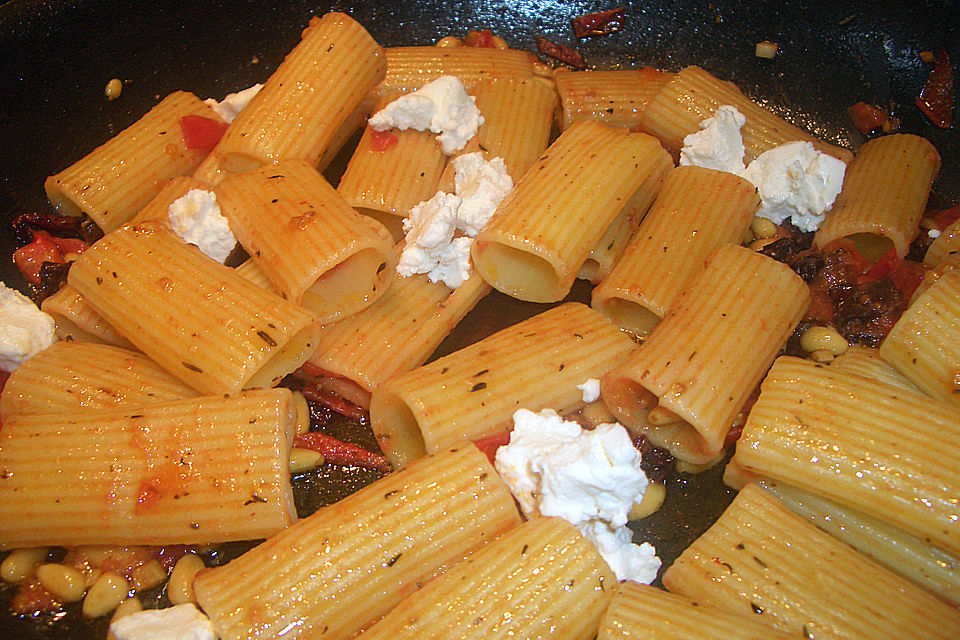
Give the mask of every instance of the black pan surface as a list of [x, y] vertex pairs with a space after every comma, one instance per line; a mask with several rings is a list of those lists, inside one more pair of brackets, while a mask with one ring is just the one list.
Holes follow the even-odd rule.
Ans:
[[[533, 34], [580, 48], [591, 68], [610, 68], [649, 65], [673, 71], [695, 63], [724, 79], [733, 80], [745, 93], [793, 122], [829, 140], [855, 149], [865, 140], [846, 117], [845, 108], [861, 100], [891, 109], [902, 122], [902, 130], [928, 137], [939, 150], [944, 163], [929, 203], [938, 209], [960, 202], [960, 131], [934, 128], [912, 104], [931, 68], [920, 60], [920, 51], [947, 49], [956, 65], [960, 62], [960, 5], [956, 2], [831, 1], [783, 2], [664, 0], [631, 3], [551, 0], [522, 0], [330, 2], [279, 1], [141, 2], [98, 0], [47, 1], [17, 0], [0, 5], [0, 257], [0, 279], [23, 290], [26, 286], [9, 259], [16, 246], [8, 224], [18, 213], [49, 210], [42, 188], [43, 178], [57, 172], [133, 122], [163, 96], [179, 88], [215, 98], [266, 79], [296, 42], [308, 18], [336, 8], [358, 19], [383, 46], [431, 44], [445, 35], [464, 35], [471, 29], [490, 28], [516, 48], [534, 50]], [[681, 476], [671, 481], [663, 510], [636, 527], [638, 538], [653, 541], [666, 566], [716, 518], [732, 497], [720, 481], [720, 467], [697, 476]], [[445, 354], [543, 309], [496, 294], [486, 298], [437, 351]], [[86, 623], [71, 608], [62, 620], [21, 620], [0, 612], [0, 639], [104, 639], [105, 621]], [[353, 469], [329, 468], [300, 482], [297, 491], [300, 508], [307, 512], [370, 479]], [[568, 23], [572, 16], [627, 4], [627, 27], [622, 33], [576, 42]], [[754, 44], [764, 39], [778, 43], [780, 49], [773, 61], [754, 57]], [[102, 94], [106, 82], [115, 76], [124, 82], [121, 98], [110, 103]], [[571, 298], [588, 301], [589, 288], [579, 282]], [[0, 610], [5, 611], [10, 588], [0, 588]]]

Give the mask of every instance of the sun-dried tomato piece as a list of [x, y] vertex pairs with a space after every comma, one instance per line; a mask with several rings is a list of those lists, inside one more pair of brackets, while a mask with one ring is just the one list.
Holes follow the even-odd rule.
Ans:
[[492, 30], [484, 29], [479, 31], [473, 30], [468, 33], [463, 42], [464, 46], [483, 48], [492, 48], [494, 47]]
[[915, 103], [936, 127], [949, 128], [952, 124], [953, 98], [953, 77], [951, 65], [946, 49], [941, 49], [938, 53], [935, 66]]
[[585, 63], [583, 58], [579, 52], [564, 45], [554, 43], [540, 36], [534, 36], [540, 53], [576, 68], [585, 68]]
[[878, 108], [864, 102], [859, 102], [847, 108], [847, 112], [849, 116], [858, 130], [865, 135], [876, 129], [880, 128], [887, 119], [886, 115]]
[[331, 436], [318, 432], [311, 432], [296, 436], [294, 440], [294, 446], [313, 450], [322, 454], [327, 462], [340, 465], [351, 466], [356, 466], [388, 472], [393, 468], [384, 456], [368, 451], [357, 445], [345, 442]]
[[625, 7], [587, 14], [572, 19], [572, 27], [577, 38], [607, 35], [620, 31], [624, 28], [625, 14]]

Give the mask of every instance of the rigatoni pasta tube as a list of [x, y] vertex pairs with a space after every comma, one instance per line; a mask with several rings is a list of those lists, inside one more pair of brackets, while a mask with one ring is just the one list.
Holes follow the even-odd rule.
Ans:
[[931, 402], [928, 397], [807, 360], [785, 356], [778, 359], [764, 380], [759, 398], [751, 410], [732, 461], [747, 472], [776, 480], [820, 495], [886, 521], [956, 554], [960, 553], [960, 505], [956, 504], [960, 489], [960, 423], [956, 410]]
[[233, 121], [214, 151], [219, 156], [223, 169], [234, 172], [241, 172], [284, 159], [302, 159], [316, 166], [331, 142], [367, 94], [384, 78], [386, 63], [383, 50], [362, 26], [344, 13], [331, 12], [320, 18], [314, 17], [303, 32], [301, 41], [287, 56], [260, 91]]
[[62, 340], [69, 339], [90, 342], [96, 342], [135, 350], [134, 345], [120, 334], [103, 318], [93, 308], [75, 288], [65, 285], [56, 293], [45, 299], [41, 304], [41, 309], [53, 317], [56, 324], [58, 337]]
[[313, 317], [295, 305], [250, 283], [234, 271], [203, 255], [196, 247], [188, 245], [154, 220], [137, 225], [124, 227], [104, 237], [75, 260], [67, 279], [113, 327], [166, 370], [202, 393], [234, 393], [245, 387], [272, 386], [303, 363], [315, 347], [319, 325]]
[[924, 257], [923, 263], [929, 267], [936, 268], [945, 265], [960, 266], [960, 220], [956, 220], [945, 229], [930, 245]]
[[721, 246], [739, 244], [750, 223], [759, 204], [756, 188], [749, 182], [733, 174], [699, 167], [683, 166], [675, 169], [668, 175], [654, 203], [622, 257], [592, 294], [592, 306], [626, 330], [638, 335], [645, 335], [670, 309], [691, 280], [702, 268], [708, 258]]
[[842, 354], [829, 363], [834, 368], [884, 382], [897, 387], [914, 392], [919, 392], [918, 388], [912, 383], [891, 364], [887, 362], [881, 357], [878, 349], [853, 344]]
[[519, 524], [520, 518], [511, 494], [485, 456], [469, 443], [462, 448], [425, 459], [400, 472], [393, 473], [338, 502], [321, 509], [224, 566], [199, 573], [193, 583], [198, 600], [222, 640], [235, 640], [263, 637], [346, 639], [376, 620], [448, 564], [459, 559], [484, 542]]
[[514, 411], [524, 407], [533, 411], [550, 407], [563, 414], [583, 407], [582, 395], [577, 386], [589, 378], [598, 378], [622, 360], [634, 343], [614, 325], [590, 308], [578, 303], [566, 303], [494, 334], [472, 345], [411, 371], [389, 379], [374, 389], [370, 406], [371, 426], [384, 453], [394, 466], [401, 467], [426, 454], [487, 436], [510, 431]]
[[791, 636], [775, 631], [754, 616], [738, 615], [717, 608], [701, 606], [698, 602], [653, 587], [631, 582], [626, 582], [621, 585], [601, 619], [597, 640], [788, 640]]
[[759, 106], [744, 95], [733, 83], [720, 80], [699, 67], [690, 66], [677, 73], [646, 105], [641, 116], [640, 129], [659, 139], [678, 154], [683, 145], [683, 139], [686, 135], [697, 132], [701, 121], [712, 116], [721, 105], [733, 105], [747, 118], [741, 131], [745, 150], [744, 162], [748, 163], [765, 151], [790, 141], [809, 141], [820, 151], [849, 163], [853, 156], [849, 150], [826, 143]]
[[564, 68], [557, 68], [553, 74], [560, 100], [561, 113], [559, 123], [561, 131], [568, 129], [573, 123], [582, 120], [597, 120], [608, 126], [631, 128], [640, 125], [640, 117], [646, 105], [652, 98], [671, 78], [672, 74], [662, 72], [652, 67], [644, 67], [640, 69], [627, 69], [603, 71], [574, 71]]
[[559, 137], [499, 205], [492, 218], [478, 235], [472, 249], [473, 262], [482, 277], [496, 289], [522, 300], [538, 302], [555, 302], [567, 294], [583, 263], [605, 231], [638, 190], [656, 192], [672, 165], [670, 158], [657, 141], [649, 136], [612, 129], [591, 121], [577, 122]]
[[[661, 323], [655, 327], [647, 339], [623, 363], [602, 379], [602, 397], [621, 423], [631, 429], [643, 431], [657, 446], [668, 448], [678, 459], [697, 464], [713, 461], [722, 452], [725, 438], [736, 416], [809, 305], [810, 294], [806, 284], [784, 264], [740, 246], [728, 245], [715, 253]], [[654, 411], [662, 414], [656, 420], [649, 414]]]
[[940, 157], [933, 145], [924, 138], [908, 134], [886, 135], [870, 141], [860, 148], [845, 174], [842, 190], [815, 236], [815, 243], [819, 248], [842, 238], [850, 238], [865, 255], [878, 258], [893, 247], [901, 258], [906, 256], [924, 210], [932, 183], [940, 169]]
[[299, 304], [308, 291], [312, 297], [311, 310], [321, 322], [332, 321], [351, 314], [369, 305], [385, 291], [394, 276], [396, 256], [390, 234], [381, 224], [357, 213], [306, 161], [286, 161], [224, 179], [215, 189], [221, 209], [237, 239], [257, 263], [284, 298]]
[[698, 602], [770, 624], [774, 628], [798, 638], [835, 638], [839, 640], [884, 640], [892, 637], [931, 640], [955, 638], [960, 631], [960, 612], [906, 580], [895, 575], [800, 518], [752, 483], [744, 488], [717, 522], [685, 551], [665, 573], [663, 581], [667, 589]]
[[197, 392], [172, 376], [143, 354], [111, 346], [77, 341], [61, 341], [30, 358], [11, 374], [0, 397], [0, 415], [4, 421], [16, 415], [39, 414], [73, 414], [120, 406], [138, 406], [158, 403], [196, 396]]
[[[107, 409], [92, 413], [19, 416], [4, 421], [0, 442], [0, 509], [17, 516], [0, 519], [0, 549], [50, 545], [141, 545], [194, 544], [254, 539], [275, 534], [295, 519], [288, 458], [295, 427], [295, 409], [291, 393], [285, 389], [255, 391], [235, 397], [216, 396], [173, 401], [160, 405]], [[44, 455], [38, 455], [36, 442], [44, 442]]]
[[403, 640], [435, 639], [486, 640], [494, 638], [554, 638], [558, 640], [593, 640], [601, 615], [617, 589], [616, 577], [600, 556], [596, 548], [571, 525], [560, 518], [536, 518], [510, 530], [404, 599], [383, 618], [358, 637], [363, 640]]
[[918, 297], [896, 323], [880, 346], [880, 355], [923, 391], [956, 410], [960, 405], [960, 271], [953, 269], [943, 274], [937, 281]]
[[157, 194], [163, 184], [171, 178], [192, 173], [204, 158], [205, 152], [187, 147], [179, 121], [185, 116], [199, 116], [222, 122], [209, 106], [192, 94], [180, 91], [169, 95], [135, 123], [63, 171], [47, 179], [44, 186], [49, 199], [62, 215], [87, 215], [105, 232], [111, 231], [128, 221]]

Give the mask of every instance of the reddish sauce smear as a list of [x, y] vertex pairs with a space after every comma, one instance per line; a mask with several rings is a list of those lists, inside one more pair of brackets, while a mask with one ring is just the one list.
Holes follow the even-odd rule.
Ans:
[[537, 47], [540, 53], [576, 68], [585, 68], [586, 64], [580, 53], [573, 49], [564, 45], [554, 43], [540, 36], [535, 36]]
[[398, 137], [389, 131], [380, 132], [372, 129], [369, 140], [370, 149], [375, 152], [384, 152], [396, 145], [399, 141]]
[[952, 124], [953, 98], [953, 74], [951, 65], [946, 49], [941, 49], [937, 56], [935, 66], [915, 103], [936, 127], [949, 128]]
[[575, 18], [571, 21], [575, 36], [579, 38], [608, 35], [623, 30], [625, 22], [625, 7], [587, 14]]
[[213, 149], [221, 139], [227, 128], [227, 124], [211, 118], [195, 115], [188, 115], [180, 118], [179, 123], [184, 139], [185, 146], [189, 149], [208, 151]]

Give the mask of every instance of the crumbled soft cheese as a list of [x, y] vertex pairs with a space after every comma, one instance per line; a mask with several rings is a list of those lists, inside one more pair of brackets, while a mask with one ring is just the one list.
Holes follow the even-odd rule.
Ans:
[[206, 255], [219, 262], [223, 263], [235, 247], [237, 242], [229, 227], [228, 220], [221, 214], [214, 192], [201, 189], [191, 189], [185, 195], [171, 203], [168, 209], [168, 217], [173, 230], [188, 243], [196, 245]]
[[111, 622], [109, 629], [118, 640], [216, 640], [217, 636], [209, 619], [192, 604], [188, 603], [162, 609], [140, 611]]
[[746, 121], [745, 116], [734, 107], [729, 105], [723, 105], [718, 108], [714, 115], [700, 122], [700, 131], [686, 136], [683, 141], [684, 145], [681, 151], [679, 164], [683, 166], [698, 166], [742, 175], [745, 169], [743, 159], [745, 151], [740, 130]]
[[54, 343], [56, 327], [53, 318], [39, 309], [31, 300], [19, 292], [0, 282], [0, 369], [11, 372], [30, 357]]
[[928, 237], [934, 239], [939, 238], [942, 232], [940, 230], [936, 229], [930, 229], [927, 233]]
[[601, 386], [600, 379], [590, 378], [576, 387], [582, 391], [582, 400], [587, 403], [591, 403], [600, 398], [600, 384]]
[[379, 132], [390, 128], [405, 129], [429, 130], [437, 134], [444, 152], [449, 155], [461, 150], [476, 133], [485, 120], [475, 105], [475, 98], [468, 96], [462, 82], [454, 76], [442, 76], [411, 93], [404, 95], [390, 103], [368, 120], [369, 125]]
[[246, 89], [235, 93], [228, 94], [223, 100], [218, 102], [214, 99], [208, 99], [204, 101], [211, 106], [215, 112], [223, 118], [227, 123], [231, 123], [241, 111], [263, 87], [263, 84], [258, 83]]
[[512, 187], [512, 181], [501, 158], [486, 162], [480, 153], [470, 153], [454, 159], [455, 179], [455, 194], [440, 192], [413, 208], [409, 217], [404, 219], [405, 245], [398, 262], [397, 271], [402, 277], [423, 273], [433, 282], [442, 282], [451, 289], [457, 287], [470, 277], [470, 249], [474, 238], [492, 216], [497, 206]]
[[495, 466], [526, 514], [561, 517], [577, 527], [596, 544], [599, 551], [620, 580], [632, 580], [648, 583], [655, 577], [659, 563], [649, 545], [640, 547], [631, 543], [632, 533], [625, 527], [632, 504], [641, 500], [648, 483], [648, 479], [640, 467], [640, 454], [633, 445], [626, 430], [619, 424], [603, 424], [592, 430], [584, 430], [575, 422], [564, 421], [555, 411], [548, 409], [535, 413], [524, 409], [514, 413], [514, 427], [509, 444], [498, 448]]
[[798, 141], [785, 144], [764, 152], [749, 165], [743, 175], [757, 187], [761, 200], [761, 205], [756, 215], [780, 224], [789, 218], [792, 224], [802, 231], [809, 232], [817, 230], [823, 222], [824, 216], [833, 204], [842, 187], [846, 165], [840, 160], [816, 150], [810, 142]]

